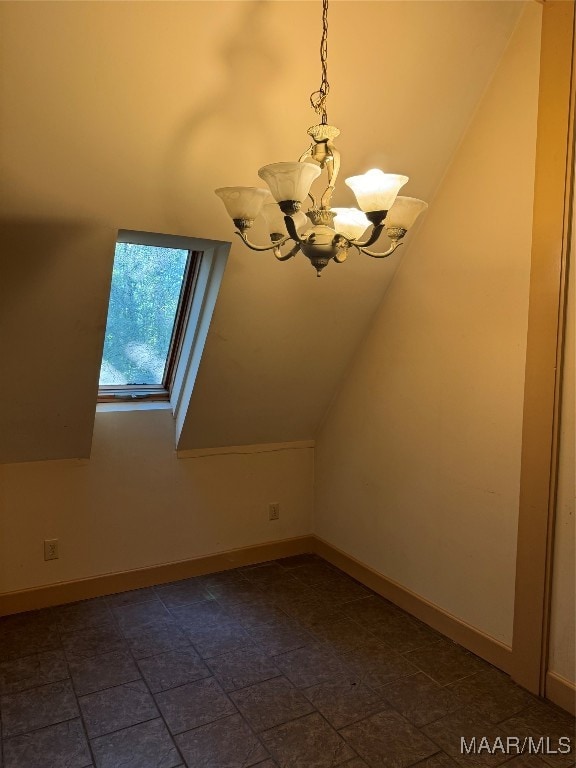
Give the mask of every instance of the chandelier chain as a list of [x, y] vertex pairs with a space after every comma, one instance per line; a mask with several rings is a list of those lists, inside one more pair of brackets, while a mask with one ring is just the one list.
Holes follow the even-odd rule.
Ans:
[[327, 119], [326, 102], [330, 87], [328, 80], [327, 69], [328, 43], [328, 8], [329, 0], [322, 0], [323, 11], [322, 18], [322, 35], [320, 47], [321, 69], [322, 78], [320, 88], [311, 94], [310, 98], [310, 102], [313, 108], [320, 117], [322, 124], [327, 124]]

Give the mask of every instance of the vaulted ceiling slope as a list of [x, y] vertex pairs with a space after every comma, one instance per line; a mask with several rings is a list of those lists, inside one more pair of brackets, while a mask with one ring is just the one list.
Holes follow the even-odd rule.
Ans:
[[[307, 97], [319, 85], [320, 2], [168, 2], [140, 3], [0, 2], [1, 49], [0, 214], [2, 233], [1, 327], [3, 376], [0, 398], [0, 461], [88, 456], [109, 286], [114, 234], [120, 228], [229, 240], [234, 236], [224, 210], [212, 189], [228, 184], [259, 184], [256, 169], [271, 161], [297, 159], [307, 145], [306, 129], [316, 122]], [[401, 252], [384, 262], [353, 255], [344, 265], [330, 265], [319, 280], [302, 256], [283, 265], [234, 243], [179, 448], [187, 448], [311, 439], [401, 258]], [[342, 177], [378, 166], [412, 177], [405, 193], [430, 201], [496, 67], [522, 9], [521, 2], [354, 2], [333, 2], [330, 9], [329, 120], [341, 129]], [[333, 204], [353, 205], [351, 192], [341, 183]]]

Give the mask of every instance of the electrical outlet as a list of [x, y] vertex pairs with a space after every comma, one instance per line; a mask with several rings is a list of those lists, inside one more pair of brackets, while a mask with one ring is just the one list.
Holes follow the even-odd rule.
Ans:
[[44, 557], [45, 561], [59, 559], [58, 544], [58, 539], [53, 539], [49, 540], [44, 540]]
[[280, 503], [270, 503], [269, 506], [269, 520], [271, 521], [279, 519], [280, 515]]

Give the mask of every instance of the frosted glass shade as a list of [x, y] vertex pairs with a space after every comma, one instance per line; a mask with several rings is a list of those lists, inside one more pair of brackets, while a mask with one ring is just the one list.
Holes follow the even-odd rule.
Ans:
[[265, 201], [270, 198], [268, 190], [252, 187], [225, 187], [214, 190], [215, 192], [222, 200], [228, 213], [232, 219], [245, 219], [252, 220], [256, 218], [260, 212]]
[[366, 216], [364, 212], [356, 208], [333, 208], [331, 209], [336, 215], [333, 222], [335, 231], [351, 240], [358, 239], [370, 225], [370, 221]]
[[[287, 231], [284, 220], [284, 214], [279, 207], [278, 203], [274, 202], [265, 203], [262, 208], [262, 213], [266, 222], [267, 227], [269, 234], [278, 234], [287, 235]], [[292, 216], [297, 230], [301, 230], [308, 222], [307, 216], [301, 210]]]
[[267, 165], [259, 169], [258, 174], [268, 185], [274, 198], [278, 203], [289, 200], [302, 202], [306, 199], [313, 181], [322, 173], [319, 166], [304, 162], [280, 162]]
[[387, 174], [377, 169], [373, 169], [364, 174], [348, 178], [344, 182], [354, 191], [358, 204], [362, 210], [367, 212], [376, 211], [389, 211], [401, 187], [409, 180], [407, 176], [392, 174]]
[[398, 196], [388, 214], [386, 220], [386, 227], [400, 227], [407, 230], [414, 224], [419, 214], [428, 208], [428, 204], [421, 200], [410, 197]]

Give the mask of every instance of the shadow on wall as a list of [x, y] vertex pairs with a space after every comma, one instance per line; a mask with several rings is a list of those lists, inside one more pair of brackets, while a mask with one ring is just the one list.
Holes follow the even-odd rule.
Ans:
[[[220, 89], [201, 105], [192, 107], [175, 134], [166, 154], [164, 173], [164, 195], [166, 219], [178, 231], [189, 228], [191, 203], [197, 200], [200, 189], [204, 198], [212, 194], [213, 187], [238, 184], [243, 185], [257, 184], [254, 170], [274, 158], [274, 120], [270, 118], [271, 110], [265, 108], [267, 94], [271, 92], [280, 71], [280, 63], [269, 27], [271, 0], [259, 0], [249, 4], [244, 14], [220, 52], [215, 52], [215, 60], [224, 67], [224, 80]], [[226, 172], [229, 158], [242, 154], [247, 172], [245, 179], [229, 179]], [[210, 198], [208, 208], [212, 207]]]
[[[34, 293], [37, 286], [41, 286], [63, 256], [74, 250], [74, 243], [78, 243], [77, 264], [80, 270], [83, 264], [81, 243], [97, 226], [94, 222], [60, 219], [22, 218], [0, 219], [0, 242], [2, 246], [2, 280], [0, 280], [0, 322], [5, 321], [14, 316], [14, 310], [21, 303], [23, 296]], [[9, 322], [3, 326], [5, 332], [9, 331]], [[73, 266], [68, 258], [68, 267]]]

